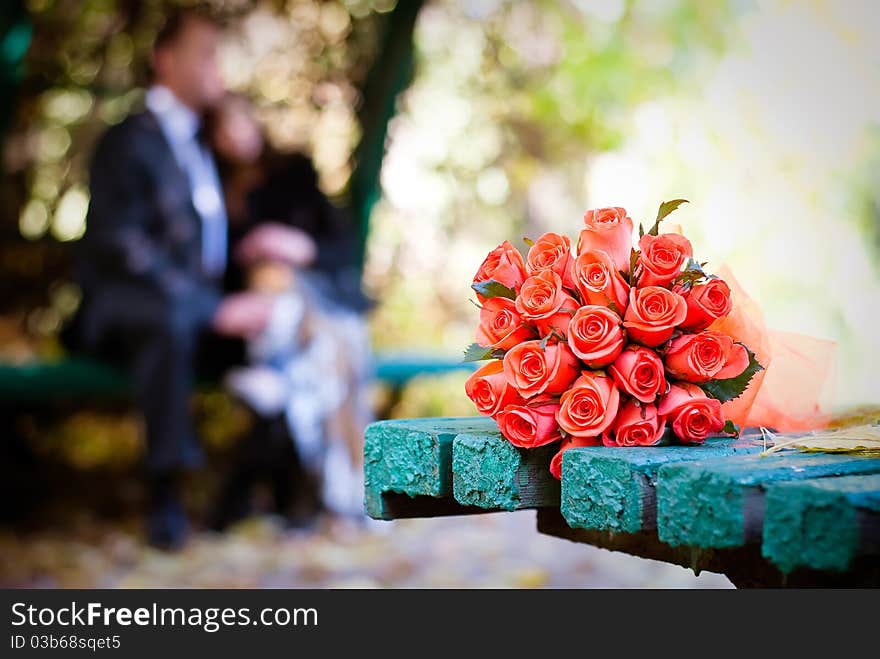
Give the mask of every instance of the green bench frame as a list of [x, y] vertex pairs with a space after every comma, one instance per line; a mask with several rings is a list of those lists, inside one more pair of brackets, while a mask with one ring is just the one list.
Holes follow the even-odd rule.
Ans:
[[367, 429], [365, 443], [365, 509], [372, 518], [388, 520], [401, 518], [536, 509], [538, 532], [691, 568], [725, 573], [736, 586], [880, 586], [880, 459], [860, 456], [787, 453], [761, 456], [762, 444], [754, 439], [709, 439], [704, 445], [639, 448], [590, 447], [570, 449], [563, 456], [561, 484], [547, 470], [556, 445], [526, 452], [511, 445], [501, 435], [491, 418], [473, 417], [378, 421]]
[[[128, 399], [131, 394], [131, 384], [126, 374], [113, 366], [87, 358], [69, 357], [52, 361], [37, 361], [20, 364], [0, 364], [0, 402], [29, 402], [38, 403], [56, 400], [108, 399]], [[413, 353], [380, 353], [374, 358], [375, 378], [392, 389], [392, 398], [397, 401], [403, 388], [414, 379], [421, 376], [439, 375], [462, 370], [471, 371], [475, 368], [473, 364], [461, 362], [459, 358], [424, 355]]]

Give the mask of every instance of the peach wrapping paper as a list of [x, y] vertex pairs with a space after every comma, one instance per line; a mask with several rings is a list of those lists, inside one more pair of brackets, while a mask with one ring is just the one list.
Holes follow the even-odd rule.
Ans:
[[722, 332], [743, 343], [754, 351], [764, 370], [757, 373], [744, 393], [736, 399], [729, 401], [722, 406], [726, 418], [741, 426], [762, 426], [780, 432], [802, 431], [826, 427], [830, 420], [830, 380], [836, 343], [798, 334], [767, 329], [762, 312], [756, 303], [745, 291], [725, 264], [716, 274], [727, 282], [732, 292], [733, 309], [730, 315], [713, 323], [709, 328]]

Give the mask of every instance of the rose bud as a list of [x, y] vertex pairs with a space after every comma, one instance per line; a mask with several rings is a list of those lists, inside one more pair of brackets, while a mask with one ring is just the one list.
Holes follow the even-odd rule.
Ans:
[[568, 344], [573, 353], [593, 369], [601, 368], [613, 362], [623, 350], [625, 340], [621, 318], [607, 307], [595, 305], [588, 305], [579, 308], [571, 319], [568, 329]]
[[566, 437], [562, 442], [559, 450], [552, 459], [550, 465], [550, 472], [556, 479], [561, 480], [562, 458], [565, 451], [571, 448], [585, 447], [590, 446], [601, 446], [602, 443], [599, 437], [586, 438], [572, 437]]
[[665, 391], [667, 384], [664, 373], [664, 366], [662, 360], [653, 350], [639, 346], [633, 346], [622, 352], [608, 370], [620, 389], [644, 403], [652, 403], [657, 396]]
[[536, 325], [541, 336], [545, 336], [554, 329], [565, 335], [569, 323], [574, 312], [580, 305], [572, 296], [565, 292], [562, 283], [562, 279], [554, 271], [546, 270], [525, 279], [516, 301], [516, 309], [521, 314], [522, 318]]
[[559, 404], [555, 401], [547, 397], [541, 397], [525, 404], [515, 405], [508, 405], [499, 413], [496, 420], [501, 431], [505, 438], [515, 446], [523, 448], [534, 448], [548, 444], [560, 439], [561, 435], [555, 417]]
[[743, 345], [734, 342], [732, 338], [720, 332], [707, 330], [699, 333], [682, 335], [671, 341], [665, 357], [666, 370], [673, 378], [699, 384], [712, 380], [722, 380], [738, 376], [747, 368], [749, 361], [747, 350]]
[[610, 427], [617, 415], [620, 401], [620, 395], [612, 379], [602, 374], [596, 373], [584, 372], [560, 398], [560, 407], [557, 413], [557, 420], [561, 428], [574, 437], [596, 438]]
[[639, 287], [648, 286], [669, 286], [675, 278], [681, 271], [683, 266], [693, 254], [693, 249], [689, 240], [678, 234], [663, 234], [656, 236], [644, 234], [639, 241], [640, 250], [639, 263], [641, 267], [638, 283]]
[[613, 262], [615, 271], [629, 272], [633, 233], [633, 224], [625, 209], [620, 207], [609, 207], [586, 211], [584, 218], [585, 228], [580, 232], [577, 248], [578, 255], [593, 249], [601, 250], [607, 253]]
[[616, 268], [607, 253], [600, 250], [588, 250], [583, 252], [575, 259], [573, 269], [576, 288], [585, 304], [593, 304], [603, 306], [608, 306], [613, 303], [621, 315], [626, 309], [629, 297], [629, 287]]
[[515, 302], [507, 298], [498, 297], [485, 300], [480, 311], [480, 324], [476, 333], [476, 342], [482, 346], [508, 350], [519, 343], [536, 337], [536, 333], [533, 328], [525, 325], [515, 306]]
[[505, 406], [513, 404], [521, 404], [523, 399], [509, 383], [503, 371], [503, 363], [499, 360], [489, 362], [482, 366], [469, 377], [465, 384], [465, 390], [467, 395], [475, 404], [480, 414], [495, 417]]
[[565, 343], [549, 344], [542, 348], [540, 341], [534, 340], [518, 344], [508, 351], [503, 358], [504, 373], [511, 385], [526, 399], [543, 393], [550, 394], [558, 394], [564, 391], [578, 375], [578, 360]]
[[663, 436], [666, 418], [659, 414], [656, 406], [652, 404], [640, 404], [631, 399], [622, 406], [612, 429], [613, 435], [606, 433], [603, 437], [603, 443], [607, 446], [651, 446], [659, 443]]
[[[511, 289], [518, 291], [521, 285], [527, 276], [525, 264], [522, 256], [509, 241], [505, 241], [489, 253], [474, 276], [473, 284], [490, 280], [494, 280]], [[486, 300], [483, 296], [477, 293], [477, 297], [482, 302]]]
[[539, 237], [530, 248], [526, 259], [527, 269], [531, 275], [546, 270], [551, 270], [560, 276], [564, 287], [575, 290], [572, 270], [573, 260], [570, 237], [548, 232]]
[[707, 283], [694, 285], [685, 297], [687, 305], [687, 316], [681, 326], [686, 329], [695, 330], [700, 330], [704, 329], [717, 319], [727, 316], [732, 310], [731, 292], [729, 286], [721, 279], [710, 279]]
[[676, 326], [681, 324], [686, 317], [687, 307], [685, 300], [678, 294], [661, 287], [648, 286], [643, 288], [631, 288], [630, 293], [630, 302], [624, 317], [624, 325], [627, 329], [629, 338], [634, 341], [650, 347], [656, 347], [670, 338]]
[[722, 432], [725, 422], [720, 401], [709, 397], [696, 385], [685, 383], [671, 385], [670, 391], [662, 398], [658, 408], [658, 413], [671, 419], [673, 431], [682, 442], [691, 443], [702, 443], [710, 434]]

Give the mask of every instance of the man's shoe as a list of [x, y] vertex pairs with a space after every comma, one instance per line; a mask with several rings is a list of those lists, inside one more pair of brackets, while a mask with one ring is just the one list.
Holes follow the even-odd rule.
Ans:
[[147, 528], [148, 540], [152, 546], [165, 550], [175, 550], [184, 546], [189, 530], [189, 523], [178, 493], [179, 485], [179, 479], [177, 475], [172, 473], [154, 475], [150, 480], [150, 509]]
[[185, 511], [179, 501], [175, 498], [171, 498], [151, 510], [148, 522], [148, 539], [150, 544], [155, 547], [167, 551], [174, 551], [180, 549], [186, 542], [189, 532], [189, 525]]

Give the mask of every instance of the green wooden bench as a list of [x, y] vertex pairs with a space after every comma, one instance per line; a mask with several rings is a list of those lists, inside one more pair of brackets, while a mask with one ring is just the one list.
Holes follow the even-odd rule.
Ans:
[[[57, 400], [109, 399], [127, 399], [131, 393], [131, 385], [126, 374], [108, 364], [80, 357], [69, 357], [53, 361], [37, 361], [21, 364], [0, 364], [0, 402], [13, 403], [41, 403]], [[416, 377], [444, 374], [460, 370], [473, 370], [474, 364], [460, 362], [460, 358], [425, 355], [413, 353], [385, 353], [377, 355], [374, 361], [376, 379], [389, 387], [392, 392], [392, 400], [398, 400], [402, 389]]]
[[839, 586], [880, 586], [880, 459], [860, 456], [783, 453], [761, 456], [762, 444], [753, 438], [708, 440], [703, 446], [632, 448], [591, 447], [570, 449], [563, 456], [561, 484], [550, 475], [548, 466], [556, 447], [527, 451], [517, 449], [504, 440], [491, 418], [471, 417], [379, 421], [367, 428], [365, 446], [365, 509], [372, 518], [389, 519], [536, 509], [538, 532], [693, 568], [725, 573], [736, 586], [832, 585]]

